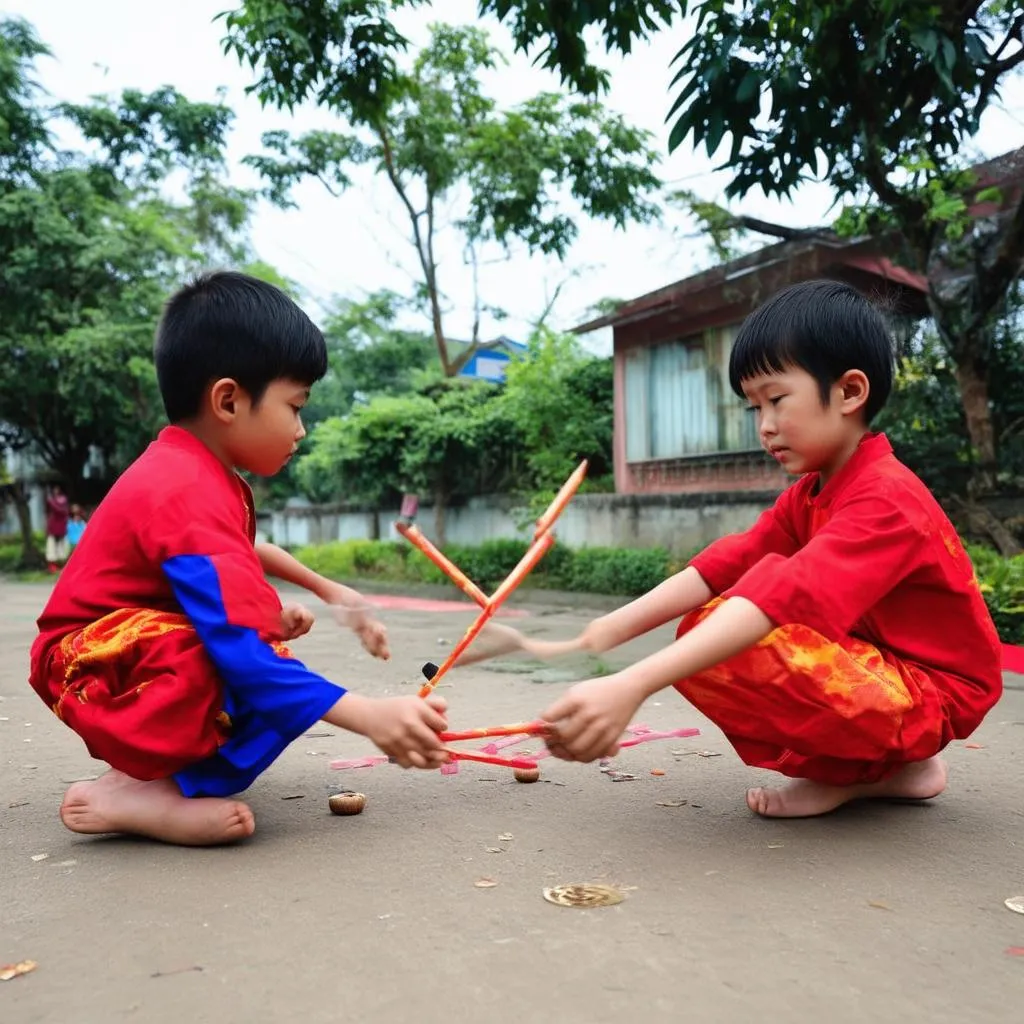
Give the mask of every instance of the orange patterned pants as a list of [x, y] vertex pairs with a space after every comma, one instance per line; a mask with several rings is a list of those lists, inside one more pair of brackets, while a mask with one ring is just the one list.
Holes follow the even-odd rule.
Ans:
[[[721, 728], [745, 764], [833, 785], [849, 785], [879, 781], [908, 762], [924, 760], [940, 751], [948, 735], [940, 692], [923, 670], [865, 642], [851, 637], [833, 642], [807, 626], [793, 624], [779, 627], [751, 648], [674, 686], [693, 705]], [[679, 637], [709, 615], [721, 598], [687, 615], [677, 629]]]

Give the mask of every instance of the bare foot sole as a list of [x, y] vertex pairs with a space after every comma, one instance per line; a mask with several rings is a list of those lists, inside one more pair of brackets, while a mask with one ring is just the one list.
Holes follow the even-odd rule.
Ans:
[[221, 798], [185, 798], [171, 779], [139, 781], [113, 769], [95, 781], [76, 783], [69, 788], [61, 805], [60, 816], [66, 827], [73, 832], [84, 834], [121, 833], [139, 835], [168, 843], [191, 846], [205, 846], [232, 843], [253, 835], [255, 823], [251, 809], [240, 801]]
[[757, 787], [747, 791], [747, 804], [751, 811], [764, 817], [783, 818], [811, 817], [826, 814], [853, 800], [872, 799], [927, 800], [938, 796], [946, 787], [948, 768], [938, 756], [925, 761], [907, 764], [894, 775], [878, 783], [843, 787], [830, 786], [803, 779], [794, 780], [782, 788]]

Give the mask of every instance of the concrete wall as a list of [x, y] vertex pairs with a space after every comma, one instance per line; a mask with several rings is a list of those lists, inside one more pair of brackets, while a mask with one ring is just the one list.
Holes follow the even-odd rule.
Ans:
[[[639, 547], [664, 546], [677, 555], [687, 554], [721, 536], [746, 529], [774, 499], [772, 493], [752, 492], [704, 494], [594, 494], [577, 496], [559, 519], [556, 529], [559, 540], [571, 548], [600, 546]], [[337, 540], [370, 539], [376, 533], [381, 539], [396, 539], [393, 525], [399, 510], [373, 511], [332, 506], [293, 506], [271, 514], [267, 523], [261, 518], [261, 526], [275, 543], [293, 546]], [[526, 512], [504, 496], [473, 499], [465, 505], [447, 510], [446, 523], [447, 543], [474, 545], [491, 538], [527, 538]], [[437, 530], [433, 508], [421, 505], [416, 522], [428, 537], [437, 541]]]

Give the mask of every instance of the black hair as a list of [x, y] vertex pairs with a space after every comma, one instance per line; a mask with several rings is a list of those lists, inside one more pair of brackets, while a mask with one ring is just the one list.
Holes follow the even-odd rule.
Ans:
[[235, 379], [256, 406], [273, 380], [286, 379], [309, 385], [323, 377], [327, 369], [327, 352], [323, 334], [284, 292], [270, 284], [239, 272], [220, 271], [199, 275], [168, 300], [155, 336], [154, 354], [159, 390], [170, 423], [192, 418], [199, 412], [205, 390], [213, 382], [224, 377]]
[[730, 358], [729, 373], [731, 388], [742, 398], [741, 382], [761, 373], [784, 372], [787, 367], [798, 367], [808, 372], [818, 383], [823, 405], [828, 405], [830, 388], [845, 372], [856, 368], [868, 377], [870, 389], [864, 412], [867, 424], [884, 407], [892, 388], [894, 365], [894, 347], [884, 315], [852, 285], [832, 280], [815, 280], [788, 287], [765, 302], [745, 320], [735, 340]]

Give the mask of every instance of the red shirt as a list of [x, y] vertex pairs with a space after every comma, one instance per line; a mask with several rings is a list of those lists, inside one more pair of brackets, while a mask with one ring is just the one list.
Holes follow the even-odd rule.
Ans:
[[885, 435], [869, 433], [846, 464], [820, 490], [818, 473], [807, 474], [785, 491], [747, 532], [718, 539], [691, 562], [714, 593], [748, 598], [776, 624], [802, 623], [834, 641], [848, 635], [859, 638], [923, 669], [939, 689], [956, 735], [969, 734], [1002, 692], [1000, 641], [976, 580], [973, 567], [950, 521], [921, 480], [895, 457]]
[[120, 477], [93, 515], [74, 556], [64, 569], [38, 623], [40, 634], [33, 648], [33, 663], [43, 663], [52, 645], [67, 634], [122, 608], [143, 608], [178, 612], [182, 609], [163, 567], [166, 562], [180, 555], [209, 555], [223, 584], [221, 590], [228, 619], [234, 624], [254, 629], [264, 640], [280, 640], [280, 598], [266, 579], [254, 548], [255, 516], [250, 488], [237, 474], [224, 467], [206, 446], [183, 428], [167, 426], [137, 461]]

